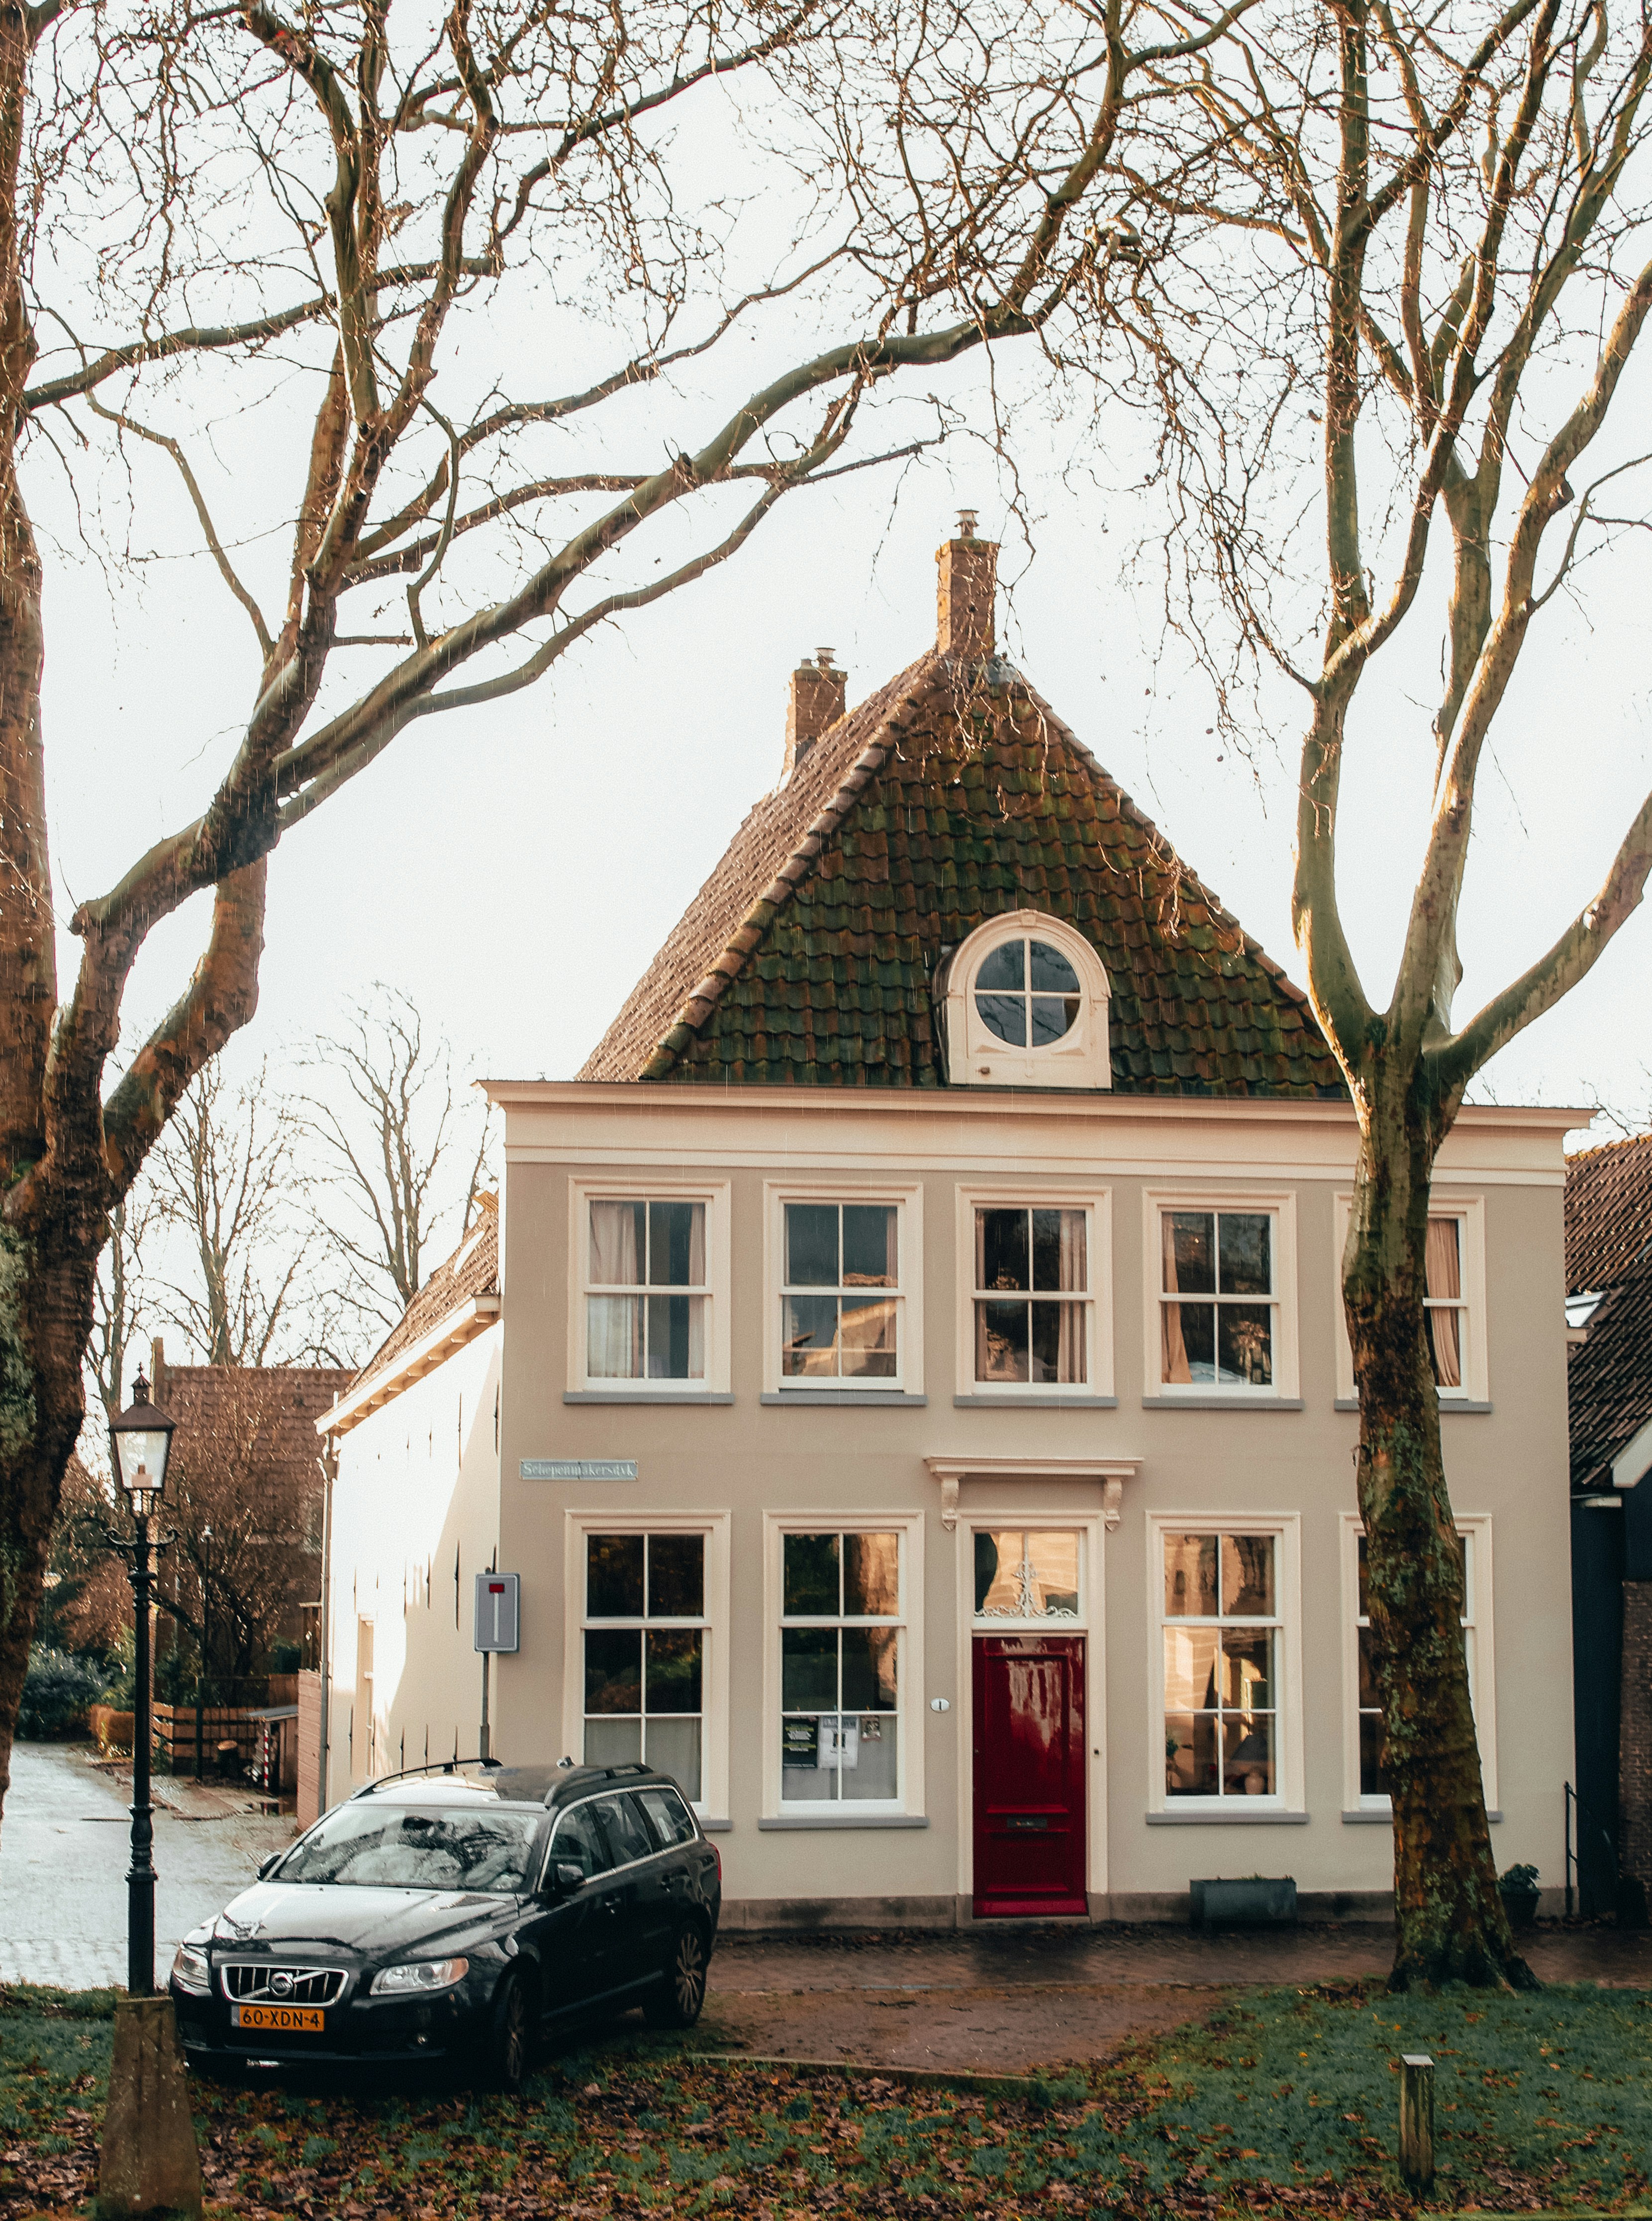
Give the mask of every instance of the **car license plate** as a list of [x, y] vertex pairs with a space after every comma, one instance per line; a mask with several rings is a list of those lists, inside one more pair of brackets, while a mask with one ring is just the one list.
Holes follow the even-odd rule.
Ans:
[[231, 2025], [236, 2028], [286, 2032], [323, 2032], [325, 2024], [325, 2011], [321, 2008], [277, 2005], [249, 2004], [231, 2005]]

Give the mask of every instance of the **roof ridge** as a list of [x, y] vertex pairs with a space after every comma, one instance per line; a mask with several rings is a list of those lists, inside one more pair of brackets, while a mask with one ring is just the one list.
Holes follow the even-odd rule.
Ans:
[[1599, 1159], [1610, 1154], [1638, 1146], [1652, 1145], [1652, 1130], [1646, 1133], [1622, 1136], [1614, 1140], [1597, 1144], [1569, 1154], [1565, 1160], [1568, 1171], [1589, 1161]]

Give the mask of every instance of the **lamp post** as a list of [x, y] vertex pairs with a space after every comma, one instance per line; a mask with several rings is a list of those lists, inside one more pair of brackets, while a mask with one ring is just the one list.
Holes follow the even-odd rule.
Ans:
[[132, 1997], [151, 1996], [154, 1990], [155, 1873], [153, 1858], [153, 1809], [150, 1794], [152, 1733], [150, 1601], [153, 1581], [150, 1518], [164, 1489], [174, 1420], [149, 1401], [149, 1383], [141, 1370], [133, 1384], [133, 1403], [110, 1423], [117, 1484], [128, 1500], [135, 1523], [130, 1576], [135, 1613], [131, 1864], [128, 1873], [128, 1993]]

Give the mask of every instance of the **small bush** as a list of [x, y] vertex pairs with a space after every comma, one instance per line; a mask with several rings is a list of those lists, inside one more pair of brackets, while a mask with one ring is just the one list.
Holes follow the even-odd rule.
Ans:
[[16, 1735], [23, 1740], [55, 1740], [84, 1729], [87, 1707], [97, 1701], [103, 1692], [103, 1672], [90, 1660], [59, 1650], [35, 1646], [31, 1651], [17, 1718]]

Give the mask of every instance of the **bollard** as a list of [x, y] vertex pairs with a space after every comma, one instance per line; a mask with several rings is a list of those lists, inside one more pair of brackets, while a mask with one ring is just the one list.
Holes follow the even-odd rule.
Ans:
[[1414, 2191], [1425, 2193], [1432, 2188], [1434, 2178], [1434, 2062], [1430, 2055], [1404, 2054], [1401, 2060], [1399, 2129], [1399, 2169], [1405, 2183]]

